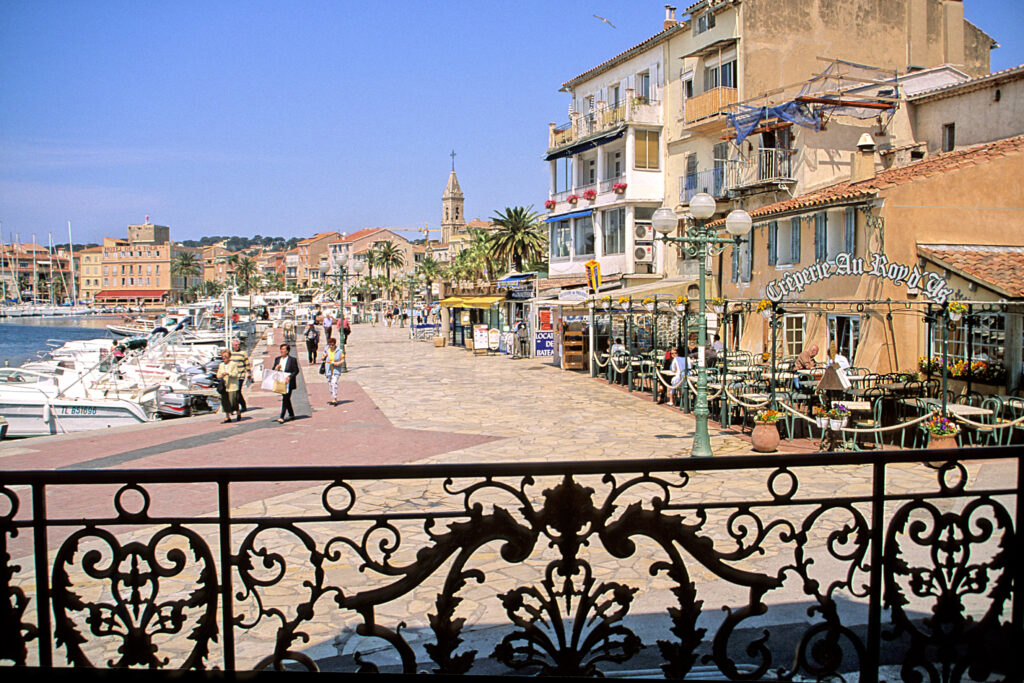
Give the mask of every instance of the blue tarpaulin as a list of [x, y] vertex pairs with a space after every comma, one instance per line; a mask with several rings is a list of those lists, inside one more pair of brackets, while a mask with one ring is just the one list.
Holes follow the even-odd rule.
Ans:
[[790, 101], [779, 105], [768, 107], [757, 107], [745, 105], [739, 105], [740, 112], [736, 114], [728, 114], [727, 118], [730, 126], [736, 130], [736, 144], [738, 145], [764, 122], [771, 119], [786, 121], [800, 126], [820, 130], [820, 118], [817, 112], [806, 104], [794, 101]]

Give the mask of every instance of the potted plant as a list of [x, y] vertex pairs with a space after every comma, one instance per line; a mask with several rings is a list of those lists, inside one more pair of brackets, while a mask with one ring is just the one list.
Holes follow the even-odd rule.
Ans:
[[546, 209], [550, 211], [551, 210], [555, 208], [556, 204], [555, 200], [550, 199], [545, 201], [544, 205]]
[[712, 309], [717, 315], [721, 315], [724, 311], [725, 306], [725, 302], [724, 298], [720, 297], [713, 297], [710, 302]]
[[653, 313], [656, 307], [656, 299], [649, 297], [645, 297], [642, 301], [643, 306], [650, 312]]
[[819, 405], [815, 405], [812, 409], [812, 414], [817, 424], [817, 426], [823, 430], [828, 426], [829, 418], [826, 409]]
[[627, 183], [618, 182], [613, 184], [612, 189], [614, 193], [619, 194], [624, 194], [627, 188]]
[[675, 299], [674, 304], [675, 309], [677, 313], [681, 314], [685, 311], [688, 304], [688, 297], [680, 295]]
[[579, 198], [579, 196], [575, 194], [570, 194], [566, 199], [567, 203], [575, 205], [578, 202]]
[[606, 311], [610, 310], [611, 302], [611, 298], [609, 295], [605, 295], [600, 298], [600, 304], [602, 308]]
[[756, 414], [754, 419], [755, 425], [751, 435], [753, 449], [757, 452], [776, 452], [780, 441], [777, 424], [783, 414], [779, 411], [769, 409], [762, 409]]
[[759, 301], [755, 310], [767, 319], [770, 319], [772, 314], [772, 307], [771, 302], [767, 299], [764, 298]]
[[827, 413], [829, 420], [829, 427], [833, 430], [839, 430], [845, 427], [847, 423], [850, 411], [842, 403], [833, 403]]
[[953, 322], [958, 322], [966, 311], [967, 307], [962, 303], [958, 301], [952, 301], [947, 304], [947, 312], [949, 319]]
[[929, 436], [928, 449], [940, 449], [957, 448], [958, 446], [956, 438], [960, 430], [958, 426], [946, 417], [939, 416], [935, 416], [924, 422], [924, 428]]
[[618, 300], [619, 306], [625, 311], [630, 311], [630, 298], [627, 296], [621, 296]]
[[592, 189], [588, 189], [583, 192], [582, 197], [588, 201], [592, 201], [596, 199], [597, 194], [596, 190]]

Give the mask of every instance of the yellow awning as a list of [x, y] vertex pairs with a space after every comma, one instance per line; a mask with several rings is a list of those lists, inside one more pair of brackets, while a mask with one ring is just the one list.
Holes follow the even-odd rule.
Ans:
[[458, 307], [462, 306], [463, 298], [461, 297], [448, 297], [438, 302], [439, 305], [445, 307]]
[[497, 303], [505, 300], [505, 296], [480, 296], [476, 297], [464, 297], [462, 300], [461, 306], [465, 308], [475, 308], [486, 309]]

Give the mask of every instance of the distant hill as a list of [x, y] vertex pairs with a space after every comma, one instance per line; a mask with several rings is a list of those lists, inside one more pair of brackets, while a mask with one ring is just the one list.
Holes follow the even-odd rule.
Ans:
[[205, 236], [198, 240], [185, 240], [180, 243], [184, 246], [193, 247], [203, 247], [225, 242], [225, 247], [230, 251], [239, 251], [262, 247], [276, 250], [294, 248], [301, 238], [297, 237], [288, 238], [256, 235], [252, 237], [238, 236]]

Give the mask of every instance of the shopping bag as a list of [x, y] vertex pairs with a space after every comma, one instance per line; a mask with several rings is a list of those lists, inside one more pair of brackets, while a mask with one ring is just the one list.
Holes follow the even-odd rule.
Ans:
[[288, 382], [289, 378], [287, 373], [277, 370], [265, 370], [260, 387], [264, 390], [282, 394], [287, 393]]

